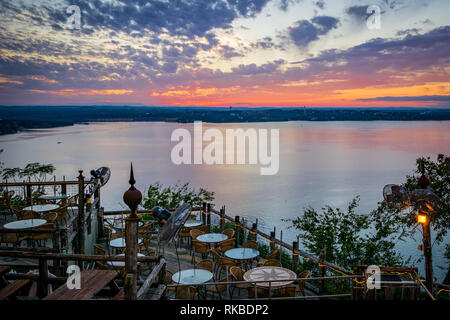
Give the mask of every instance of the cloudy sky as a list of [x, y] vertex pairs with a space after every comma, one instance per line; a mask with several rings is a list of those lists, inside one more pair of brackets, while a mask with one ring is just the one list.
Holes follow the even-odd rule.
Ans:
[[[72, 0], [66, 1], [0, 0], [0, 105], [68, 105], [105, 104], [205, 106], [349, 106], [409, 106], [450, 107], [450, 0], [370, 0], [366, 1], [284, 0]], [[66, 11], [70, 5], [80, 8], [80, 29], [76, 28], [76, 11]], [[379, 29], [375, 27], [379, 11]], [[376, 7], [367, 13], [368, 6]]]

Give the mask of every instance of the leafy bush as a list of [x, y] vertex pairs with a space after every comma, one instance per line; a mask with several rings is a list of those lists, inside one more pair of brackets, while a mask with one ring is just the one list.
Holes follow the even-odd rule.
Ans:
[[147, 194], [144, 198], [142, 205], [145, 209], [150, 209], [156, 206], [173, 209], [178, 207], [182, 202], [187, 203], [193, 206], [201, 206], [203, 202], [210, 202], [214, 200], [214, 193], [202, 188], [197, 192], [186, 183], [182, 185], [178, 185], [165, 187], [159, 182], [150, 185]]

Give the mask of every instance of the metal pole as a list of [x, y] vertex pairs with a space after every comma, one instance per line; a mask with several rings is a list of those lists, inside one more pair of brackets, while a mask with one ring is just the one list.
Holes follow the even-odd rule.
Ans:
[[426, 281], [426, 285], [427, 289], [431, 292], [433, 292], [433, 277], [432, 258], [431, 239], [431, 235], [429, 219], [428, 218], [426, 223], [422, 225], [423, 227], [423, 239], [424, 251], [425, 261]]

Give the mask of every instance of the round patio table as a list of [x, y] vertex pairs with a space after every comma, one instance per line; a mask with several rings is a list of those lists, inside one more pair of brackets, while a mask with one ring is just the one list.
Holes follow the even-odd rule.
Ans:
[[251, 282], [251, 281], [274, 280], [286, 280], [293, 279], [289, 281], [282, 281], [262, 282], [257, 282], [255, 286], [266, 287], [280, 287], [288, 285], [294, 282], [297, 276], [294, 272], [288, 269], [280, 267], [272, 266], [265, 266], [261, 267], [254, 268], [246, 272], [243, 276], [244, 280]]
[[45, 195], [39, 196], [39, 199], [46, 200], [60, 200], [67, 199], [67, 195], [63, 194], [59, 194], [61, 195]]
[[3, 228], [12, 229], [28, 229], [43, 225], [43, 224], [47, 223], [47, 221], [43, 219], [25, 219], [23, 220], [19, 220], [5, 224]]
[[198, 241], [211, 244], [212, 243], [218, 243], [228, 239], [228, 236], [224, 234], [218, 233], [206, 233], [208, 234], [203, 234], [197, 237], [197, 239]]
[[260, 252], [258, 250], [251, 248], [234, 248], [226, 251], [224, 254], [227, 257], [236, 260], [246, 260], [253, 259], [259, 256]]
[[187, 220], [184, 225], [184, 227], [194, 227], [201, 226], [203, 224], [202, 221], [198, 220]]
[[[107, 265], [108, 264], [115, 267], [125, 267], [125, 261], [107, 261]], [[146, 255], [138, 253], [137, 256], [139, 257], [143, 257]], [[121, 254], [117, 255], [117, 257], [121, 257], [125, 255], [124, 254]], [[138, 263], [139, 265], [139, 262]]]
[[[121, 238], [117, 238], [110, 241], [109, 244], [110, 247], [119, 248], [125, 248], [126, 246], [126, 239], [123, 237], [119, 237]], [[141, 239], [138, 239], [138, 243], [142, 242], [141, 241]]]
[[187, 285], [192, 285], [204, 283], [212, 279], [213, 278], [213, 274], [209, 271], [202, 269], [185, 269], [187, 270], [182, 270], [172, 275], [172, 280], [177, 283]]
[[60, 208], [60, 206], [56, 204], [44, 204], [42, 205], [34, 205], [23, 208], [23, 211], [32, 211], [37, 213], [41, 213], [51, 211]]

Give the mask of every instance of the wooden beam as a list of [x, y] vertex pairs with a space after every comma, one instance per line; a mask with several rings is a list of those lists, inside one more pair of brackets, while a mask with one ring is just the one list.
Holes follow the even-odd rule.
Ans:
[[158, 278], [160, 271], [165, 269], [166, 261], [163, 257], [159, 263], [159, 264], [155, 266], [150, 274], [144, 282], [137, 293], [137, 299], [141, 299], [143, 298], [145, 294], [151, 286]]
[[162, 284], [160, 285], [159, 285], [152, 296], [151, 296], [150, 300], [160, 300], [162, 296], [163, 296], [166, 289], [167, 288], [166, 285]]
[[[43, 258], [49, 260], [61, 260], [84, 261], [125, 261], [125, 257], [123, 256], [118, 257], [118, 256], [95, 255], [77, 254], [45, 253], [46, 252], [26, 252], [14, 251], [0, 250], [0, 256], [36, 259]], [[137, 262], [159, 262], [162, 257], [148, 256], [143, 257], [137, 257]]]

